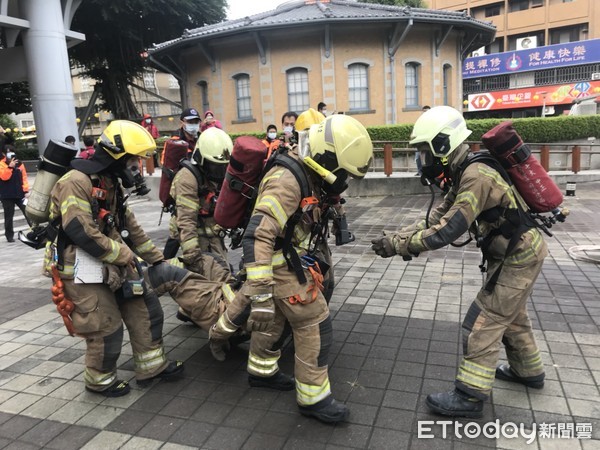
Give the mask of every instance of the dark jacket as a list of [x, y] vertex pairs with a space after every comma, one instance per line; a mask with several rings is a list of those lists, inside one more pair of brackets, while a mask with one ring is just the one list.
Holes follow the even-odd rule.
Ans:
[[26, 172], [24, 166], [12, 168], [8, 167], [5, 156], [0, 161], [0, 199], [20, 199], [24, 198], [25, 194], [29, 189]]

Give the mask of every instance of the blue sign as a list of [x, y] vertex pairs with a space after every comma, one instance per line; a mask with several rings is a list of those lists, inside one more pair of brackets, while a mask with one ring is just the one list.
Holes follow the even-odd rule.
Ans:
[[466, 58], [463, 63], [463, 79], [514, 73], [559, 67], [595, 63], [600, 61], [600, 38], [590, 40], [551, 45], [529, 49], [492, 54], [478, 57]]

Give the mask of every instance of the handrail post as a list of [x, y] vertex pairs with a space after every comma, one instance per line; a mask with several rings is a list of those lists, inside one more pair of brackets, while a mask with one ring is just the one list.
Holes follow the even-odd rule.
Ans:
[[579, 146], [578, 145], [574, 145], [572, 149], [572, 169], [573, 173], [577, 174], [581, 169], [581, 150]]
[[545, 171], [547, 172], [549, 171], [550, 163], [550, 150], [548, 145], [542, 145], [540, 151], [540, 162]]
[[384, 167], [384, 174], [389, 177], [392, 173], [393, 172], [392, 165], [393, 161], [392, 150], [392, 144], [387, 142], [384, 146], [383, 151], [384, 161], [383, 159]]

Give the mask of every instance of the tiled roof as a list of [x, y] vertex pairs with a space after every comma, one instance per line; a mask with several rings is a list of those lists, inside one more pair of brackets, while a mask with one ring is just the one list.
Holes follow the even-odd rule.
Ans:
[[277, 9], [239, 19], [226, 21], [211, 25], [185, 31], [181, 37], [155, 45], [149, 52], [153, 53], [190, 40], [201, 40], [205, 38], [276, 28], [283, 26], [299, 26], [305, 23], [313, 23], [317, 22], [326, 23], [370, 21], [392, 21], [412, 18], [414, 22], [445, 23], [453, 25], [469, 26], [485, 33], [494, 33], [495, 29], [491, 23], [476, 20], [461, 12], [424, 9], [355, 2], [350, 0], [331, 0], [327, 2], [307, 2], [301, 0], [282, 4]]

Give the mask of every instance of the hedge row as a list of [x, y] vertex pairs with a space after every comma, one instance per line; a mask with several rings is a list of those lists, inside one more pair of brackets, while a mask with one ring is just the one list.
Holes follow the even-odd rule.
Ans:
[[[532, 143], [546, 143], [585, 139], [589, 137], [600, 137], [600, 115], [591, 115], [587, 116], [566, 116], [539, 118], [512, 119], [515, 127], [525, 142]], [[367, 129], [373, 141], [408, 141], [414, 124], [401, 124], [399, 125], [373, 126]], [[468, 128], [473, 131], [468, 141], [480, 141], [482, 135], [489, 130], [506, 119], [473, 119], [467, 121]], [[21, 160], [37, 159], [37, 149], [23, 149], [17, 140], [17, 155]], [[251, 135], [261, 139], [264, 139], [264, 132], [255, 132], [253, 133], [231, 133], [230, 136], [234, 139], [242, 135]], [[156, 139], [158, 152], [161, 152], [167, 138]]]
[[[600, 137], [600, 115], [592, 115], [588, 116], [566, 116], [538, 118], [512, 119], [514, 126], [525, 142], [534, 143], [545, 143], [567, 141], [592, 137]], [[401, 124], [399, 125], [373, 126], [367, 129], [373, 141], [408, 141], [414, 124]], [[472, 141], [480, 141], [482, 135], [498, 124], [509, 119], [473, 119], [467, 121], [468, 128], [473, 131], [468, 140]], [[264, 133], [246, 133], [260, 138], [264, 138]], [[230, 137], [234, 139], [244, 133], [232, 133]]]

